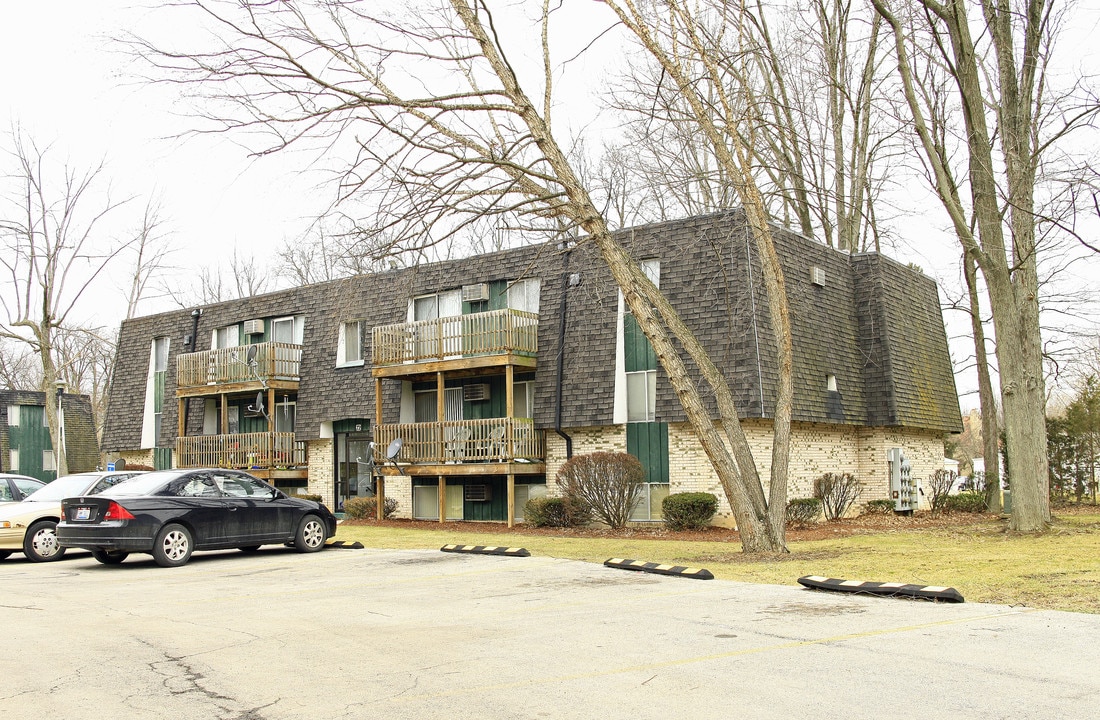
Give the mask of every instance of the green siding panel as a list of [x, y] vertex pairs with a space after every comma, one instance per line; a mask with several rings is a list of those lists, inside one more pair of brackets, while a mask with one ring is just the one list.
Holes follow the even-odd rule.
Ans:
[[[56, 478], [56, 472], [43, 470], [43, 453], [52, 449], [52, 442], [48, 428], [45, 424], [45, 407], [36, 405], [19, 405], [19, 425], [9, 427], [9, 446], [11, 450], [17, 450], [19, 454], [19, 464], [18, 473], [48, 482]], [[9, 458], [4, 458], [6, 467]]]
[[668, 423], [650, 422], [648, 423], [627, 423], [626, 428], [627, 452], [639, 458], [646, 473], [646, 483], [669, 483], [669, 460]]
[[640, 329], [636, 320], [632, 315], [628, 314], [624, 316], [624, 355], [626, 372], [653, 370], [657, 369], [657, 359], [650, 343]]

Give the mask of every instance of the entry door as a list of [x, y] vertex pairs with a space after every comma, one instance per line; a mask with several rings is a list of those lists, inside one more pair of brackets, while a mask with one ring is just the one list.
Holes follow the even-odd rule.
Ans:
[[374, 495], [369, 473], [370, 433], [349, 433], [338, 435], [337, 452], [337, 473], [338, 480], [336, 489], [335, 506], [341, 512], [345, 501], [349, 498]]

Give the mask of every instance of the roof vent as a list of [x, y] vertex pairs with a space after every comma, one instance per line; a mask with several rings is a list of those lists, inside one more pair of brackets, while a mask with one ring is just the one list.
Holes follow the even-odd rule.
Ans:
[[489, 288], [487, 283], [480, 283], [476, 284], [462, 286], [462, 302], [474, 302], [487, 301], [489, 298]]
[[811, 281], [815, 285], [820, 286], [824, 286], [826, 282], [826, 276], [824, 268], [817, 266], [812, 266], [810, 270]]

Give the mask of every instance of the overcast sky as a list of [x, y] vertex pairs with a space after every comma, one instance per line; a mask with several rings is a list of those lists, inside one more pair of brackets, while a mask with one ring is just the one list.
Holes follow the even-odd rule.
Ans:
[[[188, 29], [165, 26], [178, 15], [135, 8], [133, 0], [0, 0], [0, 109], [1, 133], [17, 125], [40, 145], [52, 143], [56, 153], [82, 168], [105, 160], [105, 174], [119, 194], [162, 197], [166, 221], [175, 245], [184, 250], [174, 256], [180, 278], [236, 248], [242, 254], [266, 258], [288, 238], [299, 237], [329, 198], [315, 187], [321, 178], [301, 170], [302, 157], [285, 156], [254, 160], [228, 136], [178, 137], [193, 125], [170, 86], [154, 87], [133, 82], [128, 76], [129, 60], [109, 41], [126, 31], [180, 34]], [[926, 205], [936, 213], [910, 225], [918, 230], [908, 244], [888, 252], [893, 258], [920, 265], [946, 288], [957, 283], [957, 244], [939, 231], [947, 226], [931, 197]], [[1100, 69], [1095, 32], [1100, 11], [1100, 0], [1088, 0], [1079, 4], [1073, 27], [1075, 33], [1059, 46], [1068, 69], [1083, 72]], [[118, 273], [116, 287], [101, 285], [87, 310], [91, 322], [116, 327], [124, 310], [124, 273]], [[1098, 264], [1094, 261], [1073, 271], [1095, 286]], [[949, 332], [966, 333], [966, 323], [948, 313]], [[166, 309], [172, 305], [149, 303], [142, 313]], [[578, 67], [591, 83], [601, 74]], [[592, 12], [593, 5], [577, 3], [578, 12]]]

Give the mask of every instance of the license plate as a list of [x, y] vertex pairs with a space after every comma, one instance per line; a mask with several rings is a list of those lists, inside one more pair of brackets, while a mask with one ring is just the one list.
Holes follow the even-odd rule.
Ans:
[[90, 520], [91, 507], [77, 507], [76, 509], [75, 520]]

